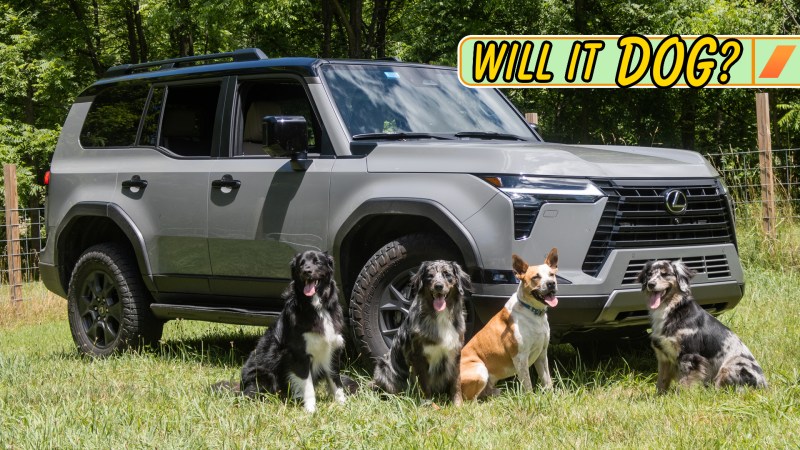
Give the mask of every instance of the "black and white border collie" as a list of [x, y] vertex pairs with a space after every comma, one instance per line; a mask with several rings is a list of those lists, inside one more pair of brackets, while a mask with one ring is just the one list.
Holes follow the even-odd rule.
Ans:
[[701, 384], [718, 386], [738, 386], [766, 387], [767, 383], [762, 369], [744, 343], [729, 329], [697, 304], [691, 295], [690, 280], [696, 273], [680, 261], [674, 262], [664, 260], [648, 262], [637, 279], [647, 297], [652, 328], [651, 343], [658, 361], [657, 391], [664, 394], [674, 379], [682, 386]]
[[465, 324], [464, 295], [471, 287], [470, 278], [457, 263], [443, 260], [423, 262], [411, 280], [413, 301], [407, 317], [397, 332], [388, 353], [377, 360], [374, 375], [374, 386], [394, 395], [407, 389], [412, 368], [423, 394], [428, 398], [436, 394], [446, 394], [455, 405], [462, 404], [459, 379], [460, 353], [464, 342]]
[[343, 377], [349, 390], [353, 390], [354, 382], [339, 374], [339, 354], [344, 345], [342, 334], [343, 320], [342, 308], [338, 300], [336, 283], [333, 278], [334, 268], [333, 258], [326, 253], [314, 251], [306, 251], [295, 256], [291, 263], [292, 280], [284, 295], [285, 305], [276, 323], [266, 331], [244, 364], [241, 374], [241, 392], [251, 397], [266, 393], [278, 394], [284, 397], [290, 394], [297, 399], [301, 399], [306, 410], [313, 413], [316, 408], [314, 384], [323, 379], [327, 382], [328, 393], [339, 403], [344, 403]]

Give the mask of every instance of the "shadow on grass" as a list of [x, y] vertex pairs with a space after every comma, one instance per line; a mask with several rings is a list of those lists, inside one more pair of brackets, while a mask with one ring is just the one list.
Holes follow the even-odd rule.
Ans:
[[[579, 386], [595, 388], [648, 377], [656, 373], [657, 369], [655, 357], [649, 346], [649, 340], [624, 343], [614, 347], [597, 350], [583, 348], [577, 349], [573, 345], [566, 344], [551, 346], [549, 354], [551, 373], [555, 382], [561, 382], [565, 388]], [[532, 377], [536, 377], [535, 370], [531, 370]]]
[[[626, 343], [621, 346], [591, 351], [584, 347], [579, 351], [570, 344], [553, 345], [549, 349], [550, 372], [556, 386], [566, 389], [597, 388], [654, 377], [656, 372], [656, 361], [648, 340]], [[184, 363], [199, 364], [229, 369], [237, 373], [262, 334], [263, 329], [246, 327], [227, 330], [194, 328], [187, 332], [178, 332], [161, 340], [156, 348], [142, 351], [162, 360]], [[373, 365], [366, 356], [355, 351], [352, 345], [347, 345], [342, 357], [342, 372], [354, 378], [364, 389], [371, 378]], [[76, 352], [60, 352], [53, 357], [64, 359], [88, 359]], [[514, 379], [497, 384], [502, 389], [512, 388], [517, 381]], [[531, 367], [531, 378], [535, 383], [538, 378], [535, 369]]]
[[162, 339], [155, 353], [161, 358], [185, 362], [192, 362], [221, 367], [241, 367], [249, 354], [255, 347], [261, 333], [245, 333], [241, 330], [226, 332], [216, 332], [196, 337], [179, 339]]

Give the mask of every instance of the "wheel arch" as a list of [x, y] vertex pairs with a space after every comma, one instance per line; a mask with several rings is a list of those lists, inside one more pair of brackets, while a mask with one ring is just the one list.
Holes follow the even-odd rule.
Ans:
[[61, 287], [66, 294], [71, 274], [78, 259], [85, 250], [93, 245], [104, 242], [119, 242], [128, 246], [136, 258], [139, 269], [146, 287], [152, 293], [156, 292], [153, 281], [143, 236], [131, 219], [119, 206], [113, 203], [97, 202], [84, 202], [73, 205], [64, 217], [56, 233], [57, 240], [54, 252], [54, 261], [59, 268], [58, 274]]
[[343, 222], [334, 238], [333, 253], [337, 260], [339, 282], [345, 301], [349, 302], [353, 285], [360, 271], [374, 253], [388, 242], [404, 235], [425, 232], [436, 233], [448, 238], [461, 255], [466, 271], [471, 274], [480, 266], [480, 255], [475, 242], [472, 237], [455, 216], [437, 202], [423, 199], [382, 198], [369, 200], [361, 205]]

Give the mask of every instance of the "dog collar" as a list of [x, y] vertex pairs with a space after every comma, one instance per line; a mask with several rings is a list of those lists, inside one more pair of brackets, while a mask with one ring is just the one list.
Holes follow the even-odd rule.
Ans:
[[525, 308], [531, 311], [537, 316], [542, 316], [546, 313], [547, 309], [547, 306], [543, 309], [538, 309], [520, 300], [517, 302], [520, 304]]

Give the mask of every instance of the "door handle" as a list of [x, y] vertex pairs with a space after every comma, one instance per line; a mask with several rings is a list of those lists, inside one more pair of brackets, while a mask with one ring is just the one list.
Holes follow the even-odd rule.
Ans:
[[228, 174], [223, 175], [221, 179], [213, 180], [212, 183], [212, 188], [220, 189], [224, 187], [235, 189], [239, 189], [241, 185], [241, 181], [233, 179], [232, 175]]
[[148, 184], [147, 180], [141, 179], [139, 175], [133, 175], [130, 180], [126, 180], [122, 182], [122, 188], [130, 188], [134, 187], [137, 188], [144, 189]]

